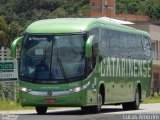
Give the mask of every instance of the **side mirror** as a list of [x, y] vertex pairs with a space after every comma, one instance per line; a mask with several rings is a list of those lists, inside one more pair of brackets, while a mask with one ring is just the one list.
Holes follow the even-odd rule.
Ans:
[[20, 44], [22, 42], [22, 38], [24, 37], [19, 37], [13, 41], [11, 45], [11, 57], [16, 58], [16, 52], [18, 44]]
[[94, 35], [93, 35], [89, 36], [89, 38], [87, 40], [85, 47], [85, 57], [89, 57], [88, 58], [92, 56], [93, 52], [92, 54], [92, 47], [93, 43]]

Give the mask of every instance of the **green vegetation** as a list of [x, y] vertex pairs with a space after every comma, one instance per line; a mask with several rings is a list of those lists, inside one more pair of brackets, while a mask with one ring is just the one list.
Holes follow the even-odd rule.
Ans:
[[160, 103], [160, 96], [154, 96], [152, 97], [151, 97], [147, 99], [146, 98], [143, 102], [143, 104], [154, 103]]
[[3, 111], [6, 110], [17, 110], [28, 109], [32, 109], [32, 107], [21, 107], [20, 104], [19, 104], [16, 102], [8, 100], [4, 100], [0, 99], [0, 111], [3, 110]]
[[[31, 1], [25, 0], [0, 0], [0, 47], [3, 46], [7, 47], [17, 36], [21, 36], [26, 27], [31, 23], [35, 21], [40, 19], [44, 19], [62, 17], [84, 17], [89, 16], [90, 6], [90, 1], [88, 0], [29, 0]], [[116, 0], [116, 12], [118, 13], [122, 13], [127, 14], [125, 13], [136, 14], [149, 15], [151, 19], [159, 19], [160, 17], [160, 1], [158, 0]]]
[[116, 10], [117, 14], [121, 13], [126, 14], [133, 14], [148, 15], [152, 20], [159, 19], [160, 17], [160, 0], [116, 0]]
[[[6, 46], [8, 42], [8, 34], [7, 36], [8, 29], [7, 24], [3, 17], [1, 15], [0, 18], [0, 41], [1, 39], [0, 43], [1, 45]], [[5, 41], [5, 42], [4, 43], [4, 41]]]
[[26, 27], [31, 23], [37, 20], [44, 19], [54, 18], [61, 17], [82, 17], [86, 16], [89, 12], [90, 8], [90, 5], [89, 0], [29, 0], [0, 0], [0, 47], [3, 46], [7, 47], [17, 36], [21, 36]]

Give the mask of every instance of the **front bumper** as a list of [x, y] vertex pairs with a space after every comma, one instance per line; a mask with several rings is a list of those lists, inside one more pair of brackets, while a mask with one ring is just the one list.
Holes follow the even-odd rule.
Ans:
[[[85, 89], [83, 90], [82, 90], [78, 92], [72, 92], [68, 93], [63, 92], [56, 93], [52, 92], [51, 95], [47, 95], [47, 92], [45, 91], [41, 92], [39, 91], [25, 92], [21, 90], [20, 91], [20, 102], [22, 106], [41, 106], [54, 107], [52, 106], [59, 107], [76, 107], [85, 106], [86, 102], [86, 92], [87, 90]], [[53, 103], [47, 103], [43, 102], [47, 99], [54, 99], [55, 101], [55, 103], [51, 104]], [[65, 93], [65, 95], [63, 94]]]

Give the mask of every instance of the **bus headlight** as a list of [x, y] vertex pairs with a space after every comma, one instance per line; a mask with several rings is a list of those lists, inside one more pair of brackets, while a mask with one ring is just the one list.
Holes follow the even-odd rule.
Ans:
[[24, 92], [30, 92], [32, 90], [25, 87], [23, 87], [20, 89]]
[[23, 87], [20, 89], [24, 92], [27, 92], [27, 88]]
[[82, 86], [71, 89], [69, 89], [69, 91], [74, 92], [78, 92], [85, 89], [89, 86], [90, 82], [88, 82], [88, 83]]
[[83, 89], [80, 88], [82, 87], [77, 87], [71, 90], [73, 92], [78, 92]]

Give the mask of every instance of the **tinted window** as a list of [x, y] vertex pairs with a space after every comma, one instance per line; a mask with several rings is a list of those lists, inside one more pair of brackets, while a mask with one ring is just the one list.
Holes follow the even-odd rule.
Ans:
[[127, 50], [128, 54], [128, 58], [134, 58], [135, 54], [134, 56], [135, 52], [135, 36], [131, 34], [128, 34], [128, 40], [127, 38], [128, 42], [127, 40], [128, 49]]
[[109, 39], [108, 34], [108, 30], [102, 29], [101, 30], [101, 35], [100, 48], [100, 55], [101, 53], [102, 57], [105, 57], [110, 56], [109, 45]]
[[150, 47], [150, 45], [149, 38], [145, 37], [144, 38], [143, 42], [142, 40], [142, 36], [134, 34], [122, 32], [111, 30], [101, 29], [101, 35], [100, 48], [100, 52], [103, 57], [107, 57], [108, 56], [112, 57], [116, 57], [132, 59], [140, 59], [149, 58], [151, 54]]
[[93, 55], [96, 56], [97, 54], [98, 47], [99, 37], [99, 29], [94, 29], [90, 31], [89, 34], [90, 35], [94, 35], [93, 44]]
[[[23, 80], [38, 83], [61, 83], [79, 79], [84, 75], [85, 66], [84, 49], [85, 42], [84, 39], [84, 35], [78, 35], [66, 34], [64, 35], [26, 35], [24, 39], [23, 45], [21, 53], [20, 66], [20, 74], [21, 80]], [[66, 79], [69, 78], [71, 79]]]
[[135, 58], [138, 59], [144, 59], [143, 49], [142, 44], [142, 37], [138, 35], [135, 35]]
[[61, 80], [68, 78], [79, 76], [84, 74], [85, 61], [84, 60], [83, 55], [83, 51], [84, 45], [83, 36], [81, 35], [67, 35], [65, 36], [55, 36], [55, 41], [53, 42], [52, 61], [51, 78], [54, 79], [63, 79]]
[[144, 36], [142, 42], [144, 52], [144, 56], [147, 60], [148, 59], [151, 57], [151, 46], [150, 39], [148, 37]]
[[127, 47], [127, 33], [119, 32], [119, 49], [120, 57], [125, 58], [129, 57], [128, 56]]
[[119, 46], [118, 33], [117, 31], [110, 30], [109, 33], [109, 41], [110, 45], [109, 43], [110, 47], [110, 53], [112, 57], [119, 57]]

